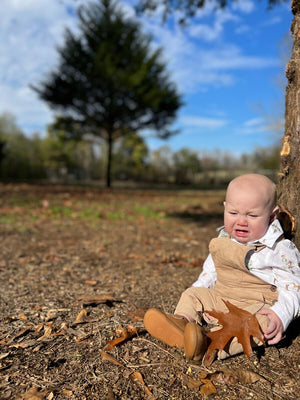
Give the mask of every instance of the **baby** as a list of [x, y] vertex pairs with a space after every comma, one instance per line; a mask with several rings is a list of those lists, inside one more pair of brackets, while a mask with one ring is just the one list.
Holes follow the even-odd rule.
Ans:
[[[209, 315], [209, 311], [214, 310], [227, 313], [228, 310], [223, 300], [228, 301], [240, 308], [255, 314], [268, 344], [276, 344], [281, 340], [284, 332], [292, 320], [299, 316], [300, 302], [300, 253], [294, 244], [284, 237], [283, 231], [277, 216], [279, 209], [276, 203], [276, 185], [266, 176], [258, 174], [246, 174], [233, 179], [228, 186], [224, 206], [224, 227], [217, 238], [211, 240], [209, 247], [209, 254], [203, 265], [203, 270], [194, 284], [182, 293], [174, 314], [166, 314], [156, 309], [149, 309], [144, 316], [145, 327], [150, 334], [169, 345], [184, 348], [185, 355], [188, 360], [201, 360], [208, 367], [213, 361], [217, 353], [206, 354], [208, 345], [202, 325], [204, 320], [212, 330], [220, 329], [216, 320]], [[244, 351], [235, 337], [218, 355], [219, 360], [229, 356]], [[263, 344], [256, 338], [252, 338], [257, 345]]]

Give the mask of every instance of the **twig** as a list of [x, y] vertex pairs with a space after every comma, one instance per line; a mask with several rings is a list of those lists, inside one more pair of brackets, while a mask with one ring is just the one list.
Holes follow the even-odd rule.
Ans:
[[155, 346], [172, 357], [176, 359], [176, 357], [168, 351], [164, 349], [160, 346], [153, 342], [146, 339], [140, 338], [136, 338], [133, 340], [138, 341], [144, 341], [150, 344]]
[[170, 363], [166, 362], [162, 362], [160, 363], [156, 363], [140, 364], [133, 365], [131, 364], [127, 364], [126, 367], [130, 368], [147, 367], [157, 366], [166, 365], [170, 365]]

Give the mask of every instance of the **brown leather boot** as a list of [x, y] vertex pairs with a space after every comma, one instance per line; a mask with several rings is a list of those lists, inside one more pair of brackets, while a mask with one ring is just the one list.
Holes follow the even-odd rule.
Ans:
[[144, 318], [144, 324], [147, 331], [154, 337], [162, 341], [170, 346], [175, 346], [180, 348], [184, 348], [184, 328], [188, 322], [186, 318], [170, 314], [166, 314], [157, 309], [152, 308], [146, 311]]
[[184, 349], [185, 355], [187, 360], [193, 360], [198, 361], [202, 359], [207, 349], [207, 337], [203, 332], [201, 326], [194, 322], [190, 322], [185, 326], [184, 335]]

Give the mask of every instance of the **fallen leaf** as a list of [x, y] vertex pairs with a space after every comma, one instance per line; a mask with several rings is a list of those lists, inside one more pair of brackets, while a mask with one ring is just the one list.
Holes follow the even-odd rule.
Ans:
[[46, 400], [47, 398], [46, 396], [48, 392], [42, 391], [39, 392], [36, 387], [33, 387], [31, 388], [15, 400]]
[[10, 353], [9, 352], [7, 353], [1, 353], [0, 356], [0, 360], [1, 360], [7, 357]]
[[13, 339], [7, 338], [0, 340], [0, 345], [5, 345], [11, 342]]
[[79, 324], [85, 322], [85, 320], [87, 316], [87, 311], [86, 309], [82, 309], [78, 314], [74, 322], [72, 323], [75, 324]]
[[139, 308], [134, 311], [130, 311], [127, 313], [127, 317], [133, 321], [143, 321], [144, 316], [147, 309]]
[[51, 326], [47, 326], [49, 327], [46, 327], [43, 335], [36, 340], [40, 341], [43, 340], [51, 336], [52, 331], [52, 327]]
[[116, 358], [109, 354], [105, 351], [101, 351], [102, 360], [111, 362], [112, 363], [119, 366], [124, 367], [125, 367], [124, 365], [119, 362]]
[[189, 389], [195, 390], [197, 389], [203, 384], [201, 380], [196, 380], [191, 377], [187, 377], [187, 381], [186, 383]]
[[106, 351], [110, 350], [115, 347], [115, 346], [136, 335], [140, 330], [139, 328], [130, 326], [125, 327], [127, 328], [120, 328], [115, 332], [120, 335], [118, 338], [111, 340], [108, 341], [108, 343], [104, 349]]
[[258, 381], [261, 381], [267, 383], [269, 381], [262, 376], [252, 371], [248, 370], [241, 370], [239, 369], [235, 371], [235, 372], [240, 383], [254, 383]]
[[35, 342], [37, 341], [33, 339], [31, 340], [27, 340], [23, 341], [20, 343], [18, 343], [10, 345], [10, 347], [19, 348], [23, 348], [23, 349], [35, 346], [37, 343]]
[[85, 282], [84, 283], [91, 286], [95, 286], [98, 282], [99, 281], [93, 280], [85, 280]]
[[44, 328], [44, 324], [38, 324], [35, 328], [35, 332], [39, 332]]
[[213, 394], [217, 392], [216, 388], [213, 384], [209, 379], [202, 379], [202, 382], [203, 384], [200, 389], [200, 393], [203, 395], [209, 395]]
[[60, 330], [52, 335], [57, 336], [65, 335], [66, 334], [68, 330], [68, 326], [67, 323], [63, 322], [61, 325]]
[[145, 385], [143, 378], [140, 372], [136, 371], [133, 371], [129, 376], [131, 380], [135, 383], [141, 384], [147, 396], [151, 396], [152, 398], [152, 393], [150, 389]]
[[255, 337], [262, 341], [265, 344], [263, 335], [255, 315], [252, 314], [235, 306], [228, 301], [223, 300], [229, 311], [228, 313], [219, 312], [215, 310], [209, 311], [209, 315], [218, 319], [218, 323], [223, 327], [217, 331], [209, 332], [207, 334], [211, 341], [206, 354], [210, 354], [217, 349], [222, 351], [231, 338], [237, 337], [238, 341], [242, 346], [244, 352], [249, 359], [252, 349], [250, 339], [251, 337]]
[[211, 374], [208, 374], [208, 376], [212, 381], [217, 382], [223, 384], [234, 384], [238, 382], [238, 378], [234, 370], [228, 370], [230, 369], [226, 370], [217, 371]]
[[32, 327], [26, 327], [20, 331], [13, 339], [14, 340], [19, 338], [23, 336], [25, 336], [29, 333], [33, 331]]
[[130, 253], [127, 257], [127, 258], [132, 259], [138, 259], [142, 258], [142, 256], [138, 254], [132, 253]]
[[73, 392], [71, 390], [63, 389], [61, 393], [62, 393], [62, 395], [70, 397], [71, 395], [72, 397]]

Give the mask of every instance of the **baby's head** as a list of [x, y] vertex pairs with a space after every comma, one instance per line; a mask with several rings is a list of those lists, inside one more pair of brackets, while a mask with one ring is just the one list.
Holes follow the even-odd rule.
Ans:
[[241, 243], [248, 243], [260, 239], [266, 232], [270, 224], [276, 217], [278, 210], [276, 203], [276, 189], [275, 185], [270, 179], [263, 175], [257, 174], [245, 174], [234, 179], [229, 183], [226, 194], [226, 198], [224, 204], [224, 219], [225, 231], [232, 237]]

